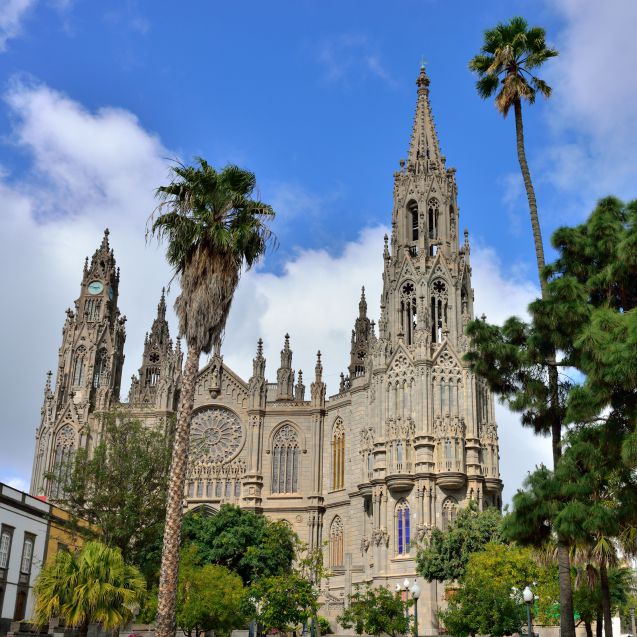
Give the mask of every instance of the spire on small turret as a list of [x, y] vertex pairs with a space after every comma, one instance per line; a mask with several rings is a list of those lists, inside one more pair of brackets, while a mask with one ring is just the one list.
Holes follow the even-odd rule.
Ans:
[[320, 349], [317, 353], [317, 361], [315, 367], [315, 380], [318, 384], [318, 382], [322, 382], [322, 377], [323, 367], [321, 361], [321, 354]]
[[281, 352], [281, 365], [277, 372], [277, 382], [278, 386], [277, 393], [277, 400], [289, 400], [293, 398], [294, 386], [294, 372], [292, 369], [292, 351], [290, 348], [290, 335], [286, 333], [284, 342], [284, 346]]
[[265, 377], [265, 369], [266, 361], [263, 355], [263, 340], [260, 338], [258, 339], [256, 355], [253, 361], [253, 378], [257, 378], [261, 379]]
[[104, 233], [103, 239], [101, 244], [100, 249], [107, 251], [110, 250], [109, 241], [109, 236], [110, 232], [108, 228], [105, 228]]
[[303, 377], [302, 370], [299, 370], [297, 383], [294, 390], [295, 400], [300, 401], [305, 401], [305, 386], [303, 383]]
[[417, 103], [407, 162], [408, 169], [417, 170], [417, 166], [423, 161], [425, 168], [429, 160], [440, 161], [441, 167], [445, 166], [440, 152], [439, 144], [429, 101], [429, 86], [430, 82], [423, 63], [416, 81], [417, 87]]
[[44, 393], [45, 399], [46, 399], [51, 395], [52, 383], [51, 385], [52, 372], [50, 369], [47, 373], [47, 377], [46, 379]]
[[366, 318], [367, 316], [367, 304], [365, 294], [365, 288], [366, 287], [362, 286], [361, 297], [359, 303], [359, 317], [362, 318]]

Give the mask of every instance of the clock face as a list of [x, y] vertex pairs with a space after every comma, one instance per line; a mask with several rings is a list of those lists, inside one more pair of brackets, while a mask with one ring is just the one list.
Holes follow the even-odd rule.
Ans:
[[104, 288], [103, 284], [99, 281], [93, 281], [89, 283], [88, 288], [88, 292], [93, 295], [94, 295], [98, 294], [102, 292]]

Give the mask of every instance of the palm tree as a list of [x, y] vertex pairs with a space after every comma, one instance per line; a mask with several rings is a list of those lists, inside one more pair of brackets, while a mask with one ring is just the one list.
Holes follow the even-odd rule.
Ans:
[[175, 633], [175, 615], [181, 529], [190, 426], [194, 397], [194, 384], [201, 354], [219, 348], [233, 297], [243, 267], [250, 268], [264, 253], [273, 236], [266, 222], [276, 214], [269, 205], [252, 198], [256, 183], [254, 174], [231, 164], [218, 172], [202, 158], [198, 158], [194, 166], [175, 165], [172, 169], [173, 178], [170, 184], [158, 188], [156, 194], [160, 202], [152, 218], [149, 233], [167, 241], [167, 259], [182, 287], [175, 304], [181, 335], [185, 339], [188, 351], [182, 382], [169, 480], [166, 517], [159, 588], [156, 633], [156, 637], [172, 637]]
[[[553, 90], [547, 83], [536, 75], [535, 71], [547, 60], [558, 55], [558, 51], [546, 45], [544, 28], [538, 27], [529, 28], [523, 17], [513, 17], [508, 24], [502, 23], [484, 32], [484, 42], [480, 53], [469, 62], [469, 68], [478, 74], [479, 78], [476, 83], [477, 92], [484, 100], [496, 94], [495, 105], [505, 118], [513, 106], [515, 116], [517, 153], [527, 195], [542, 297], [546, 297], [545, 258], [535, 193], [526, 157], [522, 113], [523, 99], [533, 105], [538, 93], [548, 98]], [[568, 546], [563, 542], [558, 542], [558, 554], [560, 581], [561, 637], [575, 637], [569, 552]], [[556, 468], [562, 454], [562, 421], [558, 373], [554, 351], [547, 356], [550, 405], [552, 415], [551, 430], [553, 463]]]
[[39, 626], [56, 617], [62, 618], [67, 625], [78, 627], [80, 636], [85, 637], [90, 623], [99, 623], [107, 630], [123, 627], [133, 619], [135, 609], [142, 603], [146, 592], [145, 580], [138, 569], [125, 563], [119, 549], [110, 548], [98, 542], [89, 542], [78, 555], [65, 551], [58, 552], [53, 561], [42, 569], [34, 585], [35, 600], [34, 620]]
[[545, 81], [534, 75], [533, 70], [538, 68], [547, 60], [558, 55], [557, 51], [547, 46], [545, 40], [545, 30], [539, 27], [528, 28], [527, 22], [521, 17], [515, 17], [507, 24], [500, 23], [495, 28], [486, 30], [481, 53], [470, 61], [469, 68], [480, 76], [476, 84], [479, 95], [484, 99], [490, 98], [497, 90], [495, 105], [505, 118], [511, 107], [514, 107], [518, 158], [528, 199], [537, 261], [543, 294], [545, 287], [545, 280], [542, 273], [545, 263], [541, 231], [538, 216], [536, 198], [526, 158], [522, 113], [522, 101], [527, 100], [530, 104], [534, 103], [538, 93], [548, 98], [551, 94], [552, 89]]

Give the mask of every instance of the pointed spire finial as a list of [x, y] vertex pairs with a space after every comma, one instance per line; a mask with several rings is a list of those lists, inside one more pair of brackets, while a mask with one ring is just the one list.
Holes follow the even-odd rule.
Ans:
[[321, 354], [320, 349], [317, 353], [317, 361], [315, 367], [315, 376], [316, 382], [321, 382], [322, 378], [322, 373], [323, 369], [321, 361]]
[[365, 294], [365, 290], [364, 286], [362, 286], [361, 297], [359, 303], [359, 314], [361, 318], [362, 318], [366, 317], [367, 311], [367, 304]]
[[263, 342], [262, 338], [259, 338], [257, 344], [257, 357], [262, 357], [263, 355]]
[[158, 304], [158, 317], [164, 318], [166, 313], [165, 289], [165, 288], [166, 287], [162, 287], [162, 290], [160, 300]]

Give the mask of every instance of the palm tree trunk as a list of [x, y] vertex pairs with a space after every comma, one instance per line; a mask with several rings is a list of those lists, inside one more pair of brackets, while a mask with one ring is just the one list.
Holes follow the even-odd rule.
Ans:
[[[535, 194], [526, 158], [522, 112], [520, 100], [515, 100], [514, 105], [517, 149], [518, 157], [528, 200], [540, 285], [543, 299], [547, 294], [546, 281], [542, 273], [545, 265], [544, 251]], [[561, 637], [575, 637], [575, 624], [574, 620], [569, 550], [568, 546], [558, 539], [558, 560], [559, 568]], [[547, 359], [548, 369], [550, 407], [553, 415], [551, 432], [554, 470], [561, 459], [561, 433], [562, 425], [559, 405], [558, 376], [555, 352], [551, 352]]]
[[584, 620], [585, 629], [586, 633], [586, 637], [593, 637], [593, 634], [591, 622], [589, 621]]
[[182, 519], [191, 419], [194, 401], [195, 379], [198, 370], [200, 353], [195, 347], [189, 347], [183, 376], [168, 488], [167, 504], [159, 587], [155, 636], [160, 637], [175, 637], [175, 626], [176, 602]]
[[87, 637], [89, 627], [89, 623], [87, 622], [83, 622], [79, 627], [79, 637]]
[[597, 615], [596, 622], [596, 637], [603, 637], [603, 618], [602, 613], [598, 613]]
[[606, 560], [602, 558], [600, 562], [600, 582], [602, 606], [604, 625], [604, 637], [612, 637], [612, 620], [610, 598], [610, 593]]

